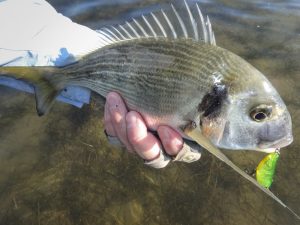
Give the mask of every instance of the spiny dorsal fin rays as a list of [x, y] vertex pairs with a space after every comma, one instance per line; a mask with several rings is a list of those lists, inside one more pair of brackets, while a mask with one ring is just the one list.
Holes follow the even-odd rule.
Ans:
[[178, 13], [172, 3], [171, 5], [172, 9], [177, 18], [183, 32], [184, 33], [184, 37], [187, 38], [188, 38], [187, 30], [186, 29], [185, 25], [182, 20], [182, 19]]
[[105, 45], [127, 40], [142, 38], [148, 38], [152, 37], [156, 38], [161, 37], [173, 39], [183, 38], [188, 39], [192, 39], [196, 41], [202, 41], [208, 44], [215, 45], [216, 43], [214, 34], [212, 30], [211, 23], [208, 17], [204, 18], [197, 3], [192, 7], [189, 6], [186, 0], [184, 0], [184, 9], [179, 11], [171, 3], [169, 10], [162, 10], [145, 15], [143, 15], [139, 18], [135, 18], [130, 21], [124, 23], [123, 25], [113, 26], [109, 28], [102, 28], [98, 35], [104, 36], [100, 47]]
[[115, 33], [108, 28], [103, 28], [103, 30], [107, 31], [109, 33], [114, 37], [115, 37], [116, 40], [119, 41], [121, 40]]
[[107, 37], [109, 36], [104, 32], [100, 30], [96, 32], [100, 33], [98, 34], [102, 34], [102, 40], [101, 40], [105, 45], [113, 43], [113, 41]]
[[129, 27], [136, 37], [136, 38], [140, 38], [140, 35], [138, 33], [129, 22], [126, 22], [126, 25]]
[[207, 23], [206, 21], [207, 25], [209, 34], [208, 36], [209, 38], [209, 42], [211, 45], [215, 45], [214, 35], [212, 29], [212, 28], [209, 17], [207, 15]]
[[201, 11], [197, 3], [196, 5], [197, 11], [199, 15], [199, 18], [201, 23], [203, 35], [203, 39], [206, 44], [207, 42], [207, 31], [204, 19]]
[[[211, 44], [214, 45], [216, 45], [216, 42], [214, 32], [212, 30], [211, 34], [212, 32], [212, 40], [213, 40]], [[212, 29], [212, 28], [211, 27], [211, 29]]]
[[187, 3], [186, 0], [184, 0], [185, 5], [188, 12], [191, 24], [193, 28], [194, 36], [195, 40], [198, 41], [199, 39], [197, 25], [197, 23], [196, 23], [194, 18], [191, 12], [190, 8]]
[[113, 29], [120, 35], [121, 39], [121, 40], [125, 40], [126, 39], [123, 35], [116, 27], [112, 26]]
[[164, 37], [167, 37], [166, 31], [164, 29], [162, 25], [155, 15], [152, 13], [151, 14], [151, 15], [157, 24], [161, 31]]
[[143, 15], [142, 17], [144, 21], [152, 33], [153, 35], [153, 37], [155, 37], [156, 39], [157, 35], [150, 23], [148, 22], [147, 18]]
[[136, 25], [141, 31], [145, 37], [149, 37], [149, 36], [142, 26], [140, 24], [136, 19], [133, 19], [133, 20]]
[[123, 30], [126, 35], [127, 35], [128, 39], [133, 39], [132, 35], [121, 25], [118, 26], [122, 29], [122, 32]]
[[172, 33], [174, 39], [177, 39], [177, 34], [173, 26], [165, 12], [162, 10], [161, 11], [161, 12], [167, 23]]
[[101, 34], [103, 34], [106, 38], [107, 42], [112, 42], [110, 43], [116, 42], [117, 39], [111, 35], [106, 32], [105, 32], [101, 30], [97, 31]]

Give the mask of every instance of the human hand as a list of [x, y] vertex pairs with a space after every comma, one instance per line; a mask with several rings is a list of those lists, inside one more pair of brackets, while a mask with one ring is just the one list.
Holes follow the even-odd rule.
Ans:
[[126, 147], [128, 151], [137, 153], [147, 164], [156, 168], [161, 168], [166, 166], [171, 160], [172, 156], [179, 161], [191, 162], [199, 159], [201, 155], [198, 149], [195, 151], [186, 145], [185, 144], [180, 134], [168, 126], [159, 126], [157, 130], [158, 137], [149, 132], [142, 117], [138, 112], [132, 111], [128, 111], [120, 95], [115, 92], [112, 92], [107, 95], [106, 99], [104, 121], [107, 136], [110, 141], [115, 142], [121, 142]]

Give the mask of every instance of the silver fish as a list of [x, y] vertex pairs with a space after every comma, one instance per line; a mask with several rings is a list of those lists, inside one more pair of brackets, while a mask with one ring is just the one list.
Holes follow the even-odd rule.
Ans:
[[[180, 12], [172, 5], [169, 11], [162, 10], [133, 20], [117, 27], [104, 28], [98, 32], [103, 35], [103, 42], [101, 47], [78, 59], [76, 63], [61, 68], [45, 67], [0, 67], [0, 75], [5, 76], [12, 76], [26, 81], [34, 85], [36, 94], [37, 109], [39, 116], [47, 113], [53, 104], [56, 97], [66, 86], [73, 85], [88, 88], [104, 97], [111, 91], [119, 92], [130, 110], [134, 110], [141, 113], [149, 129], [156, 130], [159, 125], [168, 125], [196, 141], [247, 179], [259, 187], [256, 181], [233, 164], [217, 147], [228, 149], [245, 149], [263, 151], [270, 151], [287, 146], [293, 141], [291, 117], [283, 101], [275, 89], [263, 74], [237, 55], [223, 48], [217, 46], [209, 18], [204, 18], [197, 4], [191, 9], [184, 0], [185, 10]], [[196, 124], [197, 136], [183, 130], [191, 124]], [[283, 206], [287, 207], [267, 189], [260, 188]]]

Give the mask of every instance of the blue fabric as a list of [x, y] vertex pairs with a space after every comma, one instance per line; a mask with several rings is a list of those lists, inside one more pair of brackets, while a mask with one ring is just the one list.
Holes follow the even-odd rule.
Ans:
[[[57, 100], [66, 103], [73, 105], [80, 108], [82, 107], [84, 103], [88, 104], [90, 100], [90, 90], [83, 88], [71, 86], [70, 86], [66, 88], [62, 91], [62, 92], [57, 98]], [[0, 77], [0, 85], [2, 85], [17, 89], [18, 90], [23, 91], [34, 94], [34, 87], [31, 85], [27, 83], [22, 81], [7, 77]]]

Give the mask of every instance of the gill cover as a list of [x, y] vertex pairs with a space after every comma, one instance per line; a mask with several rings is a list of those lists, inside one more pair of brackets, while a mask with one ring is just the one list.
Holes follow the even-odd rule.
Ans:
[[228, 94], [227, 87], [223, 84], [219, 83], [215, 83], [211, 91], [203, 97], [202, 101], [198, 107], [198, 112], [201, 114], [200, 119], [200, 123], [201, 131], [204, 136], [208, 138], [216, 145], [220, 142], [221, 138], [222, 138], [226, 123], [226, 112], [224, 108]]

